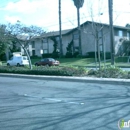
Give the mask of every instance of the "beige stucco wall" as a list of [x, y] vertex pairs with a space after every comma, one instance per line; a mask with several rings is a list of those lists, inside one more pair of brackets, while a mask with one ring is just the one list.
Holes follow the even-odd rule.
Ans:
[[[82, 31], [81, 32], [82, 46], [82, 54], [85, 55], [87, 51], [88, 52], [94, 52], [95, 50], [95, 44], [96, 38], [94, 33], [95, 31], [96, 30], [91, 28], [93, 27], [91, 25], [87, 25], [81, 28]], [[108, 52], [110, 51], [110, 37], [109, 28], [105, 26], [103, 27], [103, 42], [102, 40], [102, 39], [99, 39], [99, 43], [101, 44], [102, 42], [104, 43], [105, 51]], [[99, 31], [101, 27], [97, 27], [98, 29]]]
[[62, 45], [63, 49], [63, 54], [65, 55], [67, 51], [66, 47], [68, 46], [68, 42], [69, 44], [72, 40], [72, 34], [68, 34], [70, 35], [66, 35], [62, 36], [62, 43], [63, 47]]
[[[83, 55], [86, 55], [87, 52], [94, 52], [95, 50], [95, 40], [96, 40], [93, 34], [94, 34], [95, 29], [92, 29], [92, 25], [91, 24], [87, 24], [81, 27], [81, 32], [82, 52]], [[41, 56], [40, 52], [41, 48], [43, 51], [44, 49], [48, 50], [48, 53], [52, 53], [54, 49], [53, 44], [54, 44], [53, 41], [48, 38], [47, 43], [43, 43], [42, 45], [42, 39], [35, 39], [35, 52], [37, 56]], [[78, 30], [74, 29], [76, 30], [68, 34], [62, 36], [62, 40], [63, 54], [65, 55], [67, 50], [66, 49], [66, 48], [68, 45], [72, 40], [72, 38], [74, 41], [74, 46], [78, 46], [78, 44], [79, 46], [78, 39], [73, 39], [73, 37], [74, 34], [78, 34]], [[104, 43], [104, 46], [105, 52], [110, 52], [111, 50], [110, 34], [109, 27], [104, 25], [103, 28], [103, 40], [101, 39], [100, 38], [99, 43]], [[115, 43], [114, 41], [115, 49], [115, 54], [117, 54], [119, 46], [120, 46], [119, 39], [122, 37], [116, 36], [114, 38]], [[33, 49], [30, 44], [29, 49], [31, 56], [32, 54], [32, 49]], [[101, 27], [97, 26], [97, 27], [99, 31]]]

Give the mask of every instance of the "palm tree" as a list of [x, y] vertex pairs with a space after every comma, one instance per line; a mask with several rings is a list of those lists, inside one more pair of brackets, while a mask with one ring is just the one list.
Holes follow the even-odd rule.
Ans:
[[125, 27], [126, 27], [130, 28], [130, 24], [128, 22]]
[[77, 11], [77, 15], [78, 27], [79, 41], [79, 54], [82, 55], [81, 41], [81, 36], [80, 23], [80, 13], [79, 9], [83, 6], [84, 2], [84, 0], [73, 0], [75, 7], [76, 5]]

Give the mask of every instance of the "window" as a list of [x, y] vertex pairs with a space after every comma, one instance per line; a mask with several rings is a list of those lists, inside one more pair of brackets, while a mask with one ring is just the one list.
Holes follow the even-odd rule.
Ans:
[[35, 41], [32, 41], [31, 44], [32, 44], [32, 48], [35, 48]]
[[47, 48], [46, 50], [45, 48], [43, 51], [44, 54], [47, 54], [48, 52]]
[[32, 56], [35, 56], [35, 50], [32, 50]]
[[129, 41], [130, 37], [130, 33], [128, 31], [127, 33], [127, 38]]
[[60, 37], [56, 37], [56, 40], [59, 41], [60, 39]]
[[42, 40], [42, 43], [47, 43], [47, 38], [46, 38]]
[[27, 57], [23, 56], [23, 60], [27, 60]]
[[74, 40], [79, 39], [79, 35], [78, 34], [74, 34], [73, 36]]
[[102, 38], [102, 31], [99, 31], [98, 36], [98, 38]]
[[103, 44], [100, 44], [100, 50], [102, 53], [103, 49]]
[[123, 31], [121, 30], [118, 31], [118, 36], [123, 37]]
[[44, 62], [44, 59], [41, 59], [42, 62]]

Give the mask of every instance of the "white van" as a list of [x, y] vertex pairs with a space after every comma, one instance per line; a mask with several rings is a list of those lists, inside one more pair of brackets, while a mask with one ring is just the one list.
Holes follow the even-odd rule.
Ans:
[[20, 66], [29, 65], [29, 62], [27, 56], [15, 55], [12, 57], [11, 58], [11, 59], [7, 61], [7, 66]]

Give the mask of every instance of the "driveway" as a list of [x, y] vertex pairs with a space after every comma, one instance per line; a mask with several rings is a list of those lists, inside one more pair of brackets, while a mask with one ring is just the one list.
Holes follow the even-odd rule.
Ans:
[[30, 79], [18, 78], [0, 77], [0, 130], [118, 130], [118, 120], [123, 119], [126, 121], [130, 120], [130, 87], [123, 85], [116, 85], [88, 83], [76, 82], [41, 80]]

